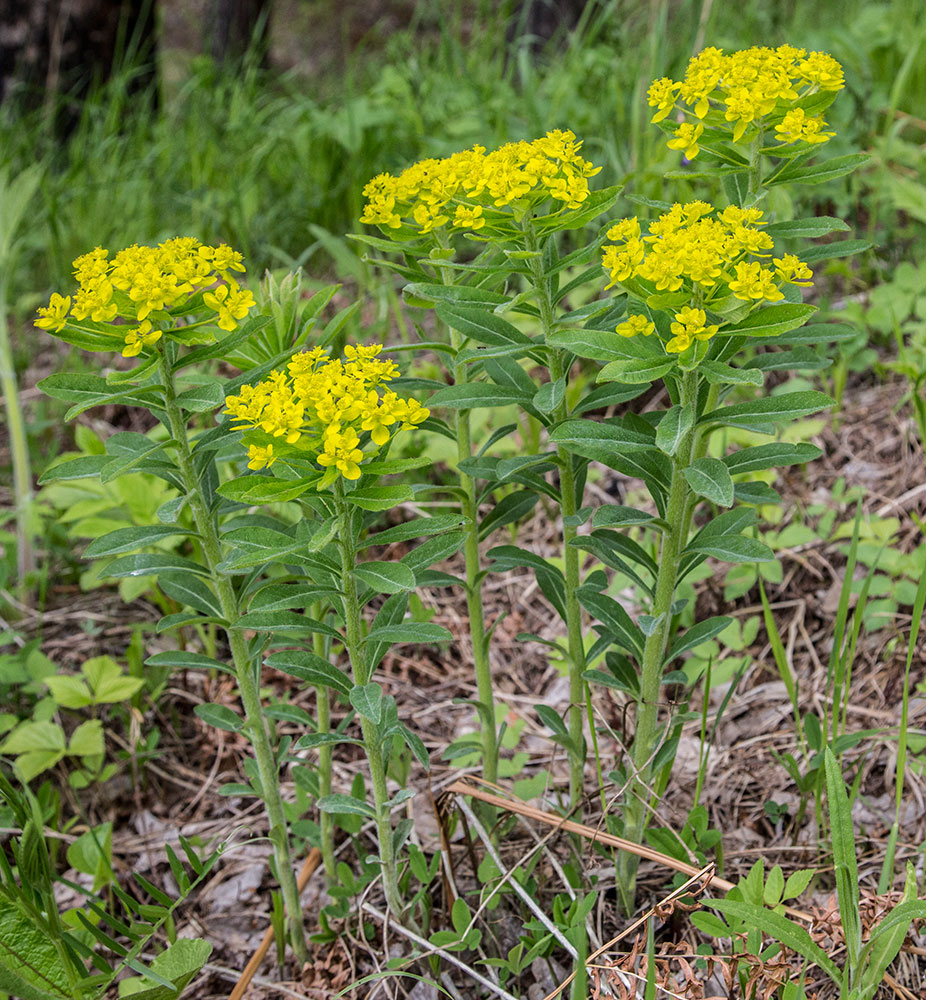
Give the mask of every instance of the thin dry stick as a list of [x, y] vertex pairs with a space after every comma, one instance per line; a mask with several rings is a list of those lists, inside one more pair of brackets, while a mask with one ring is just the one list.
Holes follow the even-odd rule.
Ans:
[[[430, 945], [428, 941], [397, 923], [391, 923], [390, 928], [420, 947], [454, 965], [468, 974], [477, 982], [488, 989], [503, 1000], [518, 1000], [499, 985], [490, 981], [452, 954], [441, 949]], [[385, 925], [387, 915], [376, 909], [368, 903], [363, 903], [361, 908]]]
[[[713, 877], [712, 873], [714, 866], [712, 862], [697, 872], [687, 881], [651, 908], [633, 923], [589, 956], [585, 961], [586, 968], [602, 954], [610, 949], [619, 941], [626, 937], [653, 916], [659, 908], [683, 895], [695, 884], [703, 881], [708, 876]], [[553, 1000], [570, 984], [577, 974], [576, 969], [543, 1000]]]
[[[468, 781], [458, 780], [447, 787], [447, 794], [465, 795], [477, 798], [495, 806], [578, 835], [593, 841], [633, 853], [643, 858], [693, 877], [699, 873], [699, 869], [655, 850], [610, 834], [598, 831], [589, 826], [564, 819], [556, 815], [530, 806], [519, 800], [512, 800], [487, 792]], [[709, 883], [711, 887], [727, 891], [734, 888], [734, 884], [713, 874]], [[810, 922], [814, 921], [812, 914], [786, 906], [785, 911], [791, 916]]]
[[[274, 931], [272, 925], [267, 931], [258, 948], [245, 967], [240, 978], [229, 996], [228, 1000], [241, 1000], [248, 987], [269, 950], [274, 938]], [[321, 862], [321, 852], [314, 847], [307, 857], [297, 878], [297, 890], [301, 894], [313, 872]]]

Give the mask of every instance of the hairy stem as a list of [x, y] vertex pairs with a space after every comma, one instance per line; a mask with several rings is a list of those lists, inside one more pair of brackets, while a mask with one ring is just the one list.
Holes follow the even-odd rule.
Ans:
[[[680, 559], [687, 540], [689, 517], [689, 488], [683, 472], [692, 459], [695, 434], [692, 428], [681, 443], [673, 459], [670, 489], [665, 519], [667, 526], [663, 535], [652, 613], [659, 622], [645, 641], [641, 666], [640, 692], [631, 758], [634, 773], [630, 775], [624, 812], [624, 837], [642, 844], [649, 810], [652, 776], [652, 759], [656, 750], [658, 737], [658, 708], [663, 662], [671, 633], [671, 609], [677, 584]], [[634, 910], [636, 876], [639, 858], [627, 852], [618, 855], [617, 880], [626, 913]], [[681, 405], [695, 406], [697, 398], [697, 373], [684, 373], [680, 396]]]
[[[326, 876], [329, 886], [337, 884], [336, 863], [334, 844], [334, 815], [323, 810], [319, 815], [320, 847]], [[333, 747], [329, 744], [323, 744], [319, 749], [319, 798], [330, 795], [332, 791], [332, 773]], [[328, 734], [331, 730], [331, 706], [330, 689], [325, 685], [316, 685], [317, 724], [319, 733]], [[312, 635], [313, 652], [322, 658], [327, 659], [324, 636], [317, 632]], [[321, 603], [315, 603], [310, 610], [311, 617], [320, 621], [325, 613]]]
[[[247, 725], [258, 767], [262, 798], [266, 806], [270, 823], [270, 837], [286, 913], [287, 927], [294, 952], [301, 966], [307, 961], [307, 954], [301, 909], [280, 788], [278, 768], [271, 745], [259, 695], [259, 666], [252, 661], [242, 632], [227, 626], [226, 631]], [[199, 534], [205, 561], [220, 604], [223, 617], [228, 624], [234, 622], [239, 614], [238, 602], [230, 578], [216, 568], [222, 560], [222, 552], [215, 521], [204, 497], [193, 459], [186, 421], [176, 400], [176, 393], [169, 361], [166, 356], [160, 366], [170, 433], [176, 444], [177, 459], [195, 525]]]
[[[586, 666], [581, 609], [577, 595], [580, 579], [580, 554], [578, 549], [569, 543], [577, 536], [577, 527], [571, 522], [578, 509], [577, 490], [572, 454], [560, 446], [557, 450], [560, 479], [559, 501], [563, 525], [562, 531], [565, 585], [565, 597], [570, 703], [568, 719], [568, 731], [574, 751], [570, 756], [570, 807], [575, 810], [580, 807], [583, 795], [585, 758], [584, 719], [586, 712], [586, 684], [583, 677]], [[542, 330], [545, 340], [553, 333], [555, 324], [552, 299], [549, 284], [543, 274], [540, 257], [533, 257], [530, 263], [540, 313]], [[565, 351], [549, 347], [549, 376], [554, 383], [566, 378]], [[569, 418], [565, 395], [553, 412], [558, 424]], [[537, 250], [536, 237], [529, 233], [529, 249]], [[593, 719], [589, 716], [589, 726], [594, 727]]]
[[[378, 726], [359, 712], [364, 746], [370, 770], [377, 832], [384, 889], [387, 905], [394, 918], [401, 923], [408, 924], [403, 918], [404, 909], [399, 888], [382, 741]], [[345, 643], [355, 685], [362, 686], [370, 683], [372, 673], [367, 664], [363, 643], [361, 611], [355, 574], [356, 554], [351, 507], [344, 497], [342, 480], [338, 479], [335, 485], [335, 498], [339, 520], [339, 539], [345, 630]]]

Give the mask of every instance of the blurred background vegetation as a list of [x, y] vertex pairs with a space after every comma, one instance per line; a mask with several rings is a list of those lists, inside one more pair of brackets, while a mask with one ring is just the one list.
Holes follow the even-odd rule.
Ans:
[[[69, 285], [70, 260], [95, 244], [112, 248], [184, 234], [228, 242], [245, 253], [251, 274], [303, 265], [311, 274], [368, 283], [372, 278], [345, 234], [357, 229], [363, 184], [374, 174], [479, 143], [489, 145], [568, 127], [585, 139], [586, 156], [604, 167], [596, 183], [627, 182], [627, 195], [683, 199], [686, 185], [662, 179], [679, 162], [650, 123], [645, 90], [655, 76], [682, 74], [688, 58], [707, 44], [728, 48], [784, 42], [831, 52], [846, 67], [847, 93], [832, 109], [840, 152], [862, 148], [873, 155], [869, 165], [850, 179], [801, 190], [802, 206], [775, 205], [784, 217], [796, 208], [842, 215], [878, 246], [849, 283], [874, 284], [904, 257], [916, 260], [926, 221], [924, 13], [920, 0], [734, 3], [705, 0], [183, 0], [9, 4], [30, 11], [31, 24], [20, 27], [18, 59], [7, 58], [0, 109], [0, 169], [6, 177], [39, 163], [42, 175], [8, 266], [8, 309], [24, 318], [53, 289]], [[82, 9], [90, 21], [62, 20], [61, 7]], [[94, 7], [109, 12], [102, 22], [86, 13]], [[92, 41], [74, 41], [83, 30]]]

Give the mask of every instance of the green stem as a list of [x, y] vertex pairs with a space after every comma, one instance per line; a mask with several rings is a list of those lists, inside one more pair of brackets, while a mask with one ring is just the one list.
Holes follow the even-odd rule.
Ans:
[[[459, 470], [459, 474], [463, 495], [460, 512], [468, 519], [465, 528], [464, 553], [467, 607], [478, 701], [481, 707], [483, 760], [483, 776], [487, 782], [498, 783], [498, 746], [495, 713], [495, 699], [482, 593], [482, 569], [479, 550], [479, 527], [476, 479]], [[460, 409], [453, 412], [458, 464], [469, 460], [472, 456], [470, 410]], [[461, 385], [469, 381], [468, 366], [457, 361], [456, 357], [466, 341], [458, 331], [449, 328], [450, 344], [454, 352], [453, 372], [454, 384]], [[452, 272], [447, 268], [439, 268], [442, 284], [453, 284]], [[439, 244], [446, 249], [448, 245], [439, 232]]]
[[[394, 918], [407, 925], [409, 920], [403, 920], [404, 909], [399, 888], [382, 741], [377, 725], [361, 714], [360, 718], [363, 740], [371, 775], [377, 833], [384, 889], [387, 905]], [[339, 521], [339, 537], [345, 630], [345, 643], [355, 686], [363, 686], [369, 683], [372, 673], [368, 666], [363, 647], [362, 621], [355, 574], [356, 552], [350, 505], [344, 498], [343, 483], [340, 477], [335, 484], [335, 499]]]
[[752, 207], [757, 202], [762, 182], [762, 175], [760, 150], [762, 145], [762, 135], [761, 131], [751, 143], [748, 174], [748, 186], [745, 204], [741, 206], [745, 208]]
[[[307, 961], [307, 955], [301, 908], [280, 789], [278, 770], [261, 705], [259, 689], [259, 667], [253, 662], [241, 630], [225, 627], [248, 729], [256, 757], [263, 801], [266, 806], [270, 823], [269, 833], [285, 908], [288, 931], [295, 955], [301, 967]], [[160, 366], [170, 433], [176, 444], [177, 461], [196, 528], [199, 533], [205, 561], [220, 604], [223, 617], [229, 624], [237, 619], [239, 612], [237, 599], [230, 579], [216, 567], [222, 562], [222, 550], [214, 519], [204, 498], [193, 460], [187, 425], [178, 403], [169, 360], [165, 357]]]
[[[464, 549], [466, 596], [478, 700], [482, 708], [483, 777], [489, 782], [496, 783], [498, 776], [498, 747], [495, 714], [495, 698], [489, 653], [489, 643], [486, 634], [481, 578], [482, 571], [479, 548], [479, 528], [478, 505], [475, 479], [460, 471], [460, 480], [464, 495], [461, 504], [461, 512], [466, 517]], [[470, 415], [468, 410], [457, 410], [455, 418], [458, 464], [472, 458]], [[458, 385], [468, 382], [467, 366], [454, 362], [454, 382]], [[451, 346], [458, 352], [464, 340], [456, 331], [451, 330]]]
[[[585, 755], [584, 717], [590, 705], [586, 704], [586, 684], [583, 677], [586, 667], [581, 608], [577, 595], [580, 579], [580, 552], [571, 542], [577, 535], [577, 526], [571, 522], [578, 509], [576, 482], [571, 452], [559, 446], [557, 450], [560, 479], [559, 502], [563, 524], [562, 530], [565, 586], [565, 598], [570, 702], [568, 718], [568, 732], [574, 750], [570, 755], [570, 805], [573, 810], [580, 809], [583, 796]], [[544, 340], [548, 339], [555, 329], [553, 305], [549, 284], [543, 274], [540, 257], [532, 257], [530, 262], [534, 287], [536, 292]], [[566, 380], [565, 350], [549, 347], [549, 368], [551, 381]], [[554, 417], [557, 424], [564, 422], [569, 416], [564, 392], [562, 402], [555, 408]], [[528, 247], [536, 252], [539, 247], [535, 234], [528, 230]], [[589, 710], [589, 726], [594, 733], [594, 721]], [[596, 756], [600, 779], [601, 768]]]
[[[327, 880], [329, 886], [337, 885], [336, 862], [334, 843], [334, 816], [326, 811], [322, 811], [319, 818], [320, 836], [320, 848]], [[319, 798], [330, 795], [332, 791], [332, 777], [333, 747], [329, 744], [323, 744], [319, 749]], [[331, 710], [330, 689], [325, 685], [316, 685], [317, 724], [319, 733], [328, 734], [331, 730]], [[313, 633], [312, 642], [313, 652], [323, 659], [327, 659], [324, 636], [320, 633]], [[325, 610], [320, 602], [312, 605], [310, 616], [317, 620], [321, 620]]]
[[[673, 458], [670, 490], [665, 520], [667, 525], [663, 535], [652, 613], [659, 622], [645, 641], [641, 666], [640, 693], [631, 757], [634, 773], [630, 776], [624, 813], [624, 837], [636, 843], [642, 843], [649, 811], [652, 775], [652, 761], [658, 737], [658, 709], [664, 657], [671, 634], [671, 609], [677, 584], [680, 559], [687, 540], [689, 518], [689, 488], [683, 472], [690, 463], [696, 445], [693, 429], [685, 437]], [[632, 912], [635, 904], [635, 884], [639, 858], [627, 852], [618, 855], [617, 879], [626, 912]], [[696, 406], [698, 377], [696, 372], [686, 372], [681, 383], [680, 402], [682, 406]]]
[[30, 524], [30, 515], [32, 504], [32, 475], [28, 443], [14, 367], [6, 312], [7, 300], [7, 290], [5, 282], [0, 282], [0, 389], [4, 395], [9, 443], [12, 460], [13, 486], [17, 531], [17, 570], [20, 593], [26, 594], [26, 577], [35, 567]]

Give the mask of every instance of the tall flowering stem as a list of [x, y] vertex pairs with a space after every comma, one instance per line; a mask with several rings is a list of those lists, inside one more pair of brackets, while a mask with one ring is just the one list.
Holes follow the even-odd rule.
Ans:
[[[355, 687], [364, 687], [371, 682], [372, 673], [365, 656], [361, 614], [356, 575], [356, 529], [355, 518], [358, 512], [345, 500], [343, 482], [339, 478], [333, 487], [338, 520], [338, 543], [341, 559], [341, 574], [345, 636], [345, 643]], [[384, 891], [388, 907], [395, 919], [402, 921], [404, 908], [400, 892], [387, 785], [383, 738], [376, 723], [364, 714], [359, 714], [363, 740], [371, 777], [377, 834]]]
[[[672, 471], [651, 614], [658, 623], [645, 640], [640, 666], [640, 690], [631, 756], [632, 768], [624, 812], [624, 836], [633, 842], [642, 843], [652, 796], [653, 756], [660, 742], [658, 718], [664, 659], [672, 636], [672, 606], [677, 585], [681, 556], [688, 539], [690, 521], [693, 510], [692, 497], [685, 474], [697, 451], [697, 433], [692, 429], [685, 434], [672, 461]], [[617, 857], [617, 881], [626, 912], [633, 912], [638, 856], [622, 850]], [[679, 383], [679, 403], [683, 408], [696, 406], [699, 377], [696, 372], [685, 372]]]
[[[321, 811], [319, 819], [320, 835], [320, 847], [326, 876], [329, 885], [337, 885], [337, 879], [334, 837], [334, 816], [326, 811]], [[324, 743], [318, 747], [319, 762], [318, 767], [319, 795], [320, 799], [332, 793], [332, 778], [333, 748], [330, 743]], [[327, 685], [320, 684], [316, 686], [316, 710], [318, 733], [329, 736], [331, 730], [331, 691]], [[313, 653], [322, 659], [327, 659], [327, 654], [325, 637], [317, 631], [312, 638]], [[311, 606], [310, 614], [313, 619], [320, 620], [324, 617], [324, 604], [317, 602]]]
[[[560, 485], [559, 497], [562, 522], [566, 623], [567, 632], [569, 693], [568, 733], [574, 751], [570, 756], [570, 806], [574, 810], [581, 806], [583, 794], [585, 755], [584, 724], [587, 687], [583, 677], [586, 667], [585, 649], [582, 625], [582, 613], [577, 594], [580, 583], [580, 555], [578, 549], [569, 543], [578, 536], [574, 519], [578, 509], [577, 490], [572, 453], [560, 446], [557, 451]], [[539, 309], [544, 340], [548, 339], [555, 330], [555, 320], [549, 285], [543, 274], [536, 235], [529, 229], [527, 237], [529, 249], [535, 253], [529, 260]], [[564, 350], [550, 346], [548, 356], [551, 381], [555, 383], [566, 378]], [[564, 422], [569, 417], [565, 394], [553, 414], [556, 423]], [[594, 726], [591, 716], [588, 725]]]
[[[306, 961], [307, 955], [300, 902], [279, 782], [279, 774], [262, 708], [259, 692], [259, 665], [250, 654], [242, 631], [228, 627], [227, 633], [236, 679], [257, 764], [262, 796], [268, 812], [271, 842], [286, 913], [287, 927], [294, 952], [301, 966]], [[161, 378], [169, 429], [175, 443], [177, 461], [205, 560], [226, 622], [233, 623], [239, 616], [238, 602], [230, 578], [218, 568], [222, 560], [222, 548], [214, 520], [203, 497], [202, 488], [194, 465], [187, 424], [179, 405], [170, 365], [174, 346], [168, 342], [161, 365]]]

